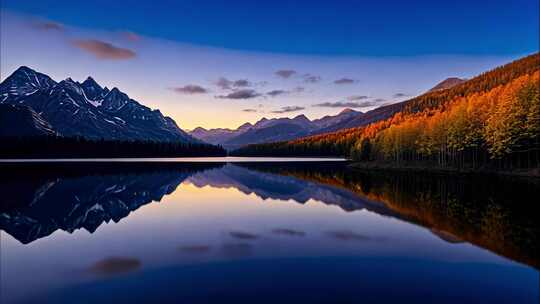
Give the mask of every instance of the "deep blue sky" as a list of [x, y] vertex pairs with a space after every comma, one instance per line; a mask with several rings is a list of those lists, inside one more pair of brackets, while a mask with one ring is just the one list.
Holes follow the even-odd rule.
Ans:
[[99, 0], [85, 1], [41, 0], [37, 1], [3, 0], [3, 7], [15, 12], [31, 14], [74, 26], [107, 30], [129, 30], [140, 34], [183, 42], [234, 49], [295, 54], [393, 56], [436, 54], [500, 55], [532, 53], [538, 50], [539, 20], [539, 0], [482, 0], [422, 1], [418, 0], [398, 1], [212, 1], [176, 1], [154, 0], [123, 1]]

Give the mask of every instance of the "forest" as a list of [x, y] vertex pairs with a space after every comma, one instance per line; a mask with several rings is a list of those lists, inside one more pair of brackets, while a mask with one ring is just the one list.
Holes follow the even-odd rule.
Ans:
[[403, 103], [402, 110], [389, 118], [366, 126], [303, 138], [291, 141], [246, 146], [230, 154], [241, 156], [341, 156], [364, 162], [390, 163], [399, 166], [414, 164], [454, 168], [493, 168], [497, 169], [538, 168], [540, 164], [540, 54], [537, 53], [482, 74], [450, 89], [427, 93]]
[[91, 140], [80, 137], [70, 137], [41, 136], [37, 137], [8, 137], [0, 138], [0, 142], [2, 146], [0, 150], [0, 158], [101, 158], [124, 157], [185, 157], [208, 156], [225, 156], [226, 152], [222, 147], [206, 144], [183, 143], [177, 142], [130, 141], [96, 140]]

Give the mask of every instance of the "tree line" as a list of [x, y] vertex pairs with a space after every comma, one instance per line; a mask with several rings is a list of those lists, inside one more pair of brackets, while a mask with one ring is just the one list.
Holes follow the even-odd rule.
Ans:
[[209, 156], [226, 156], [226, 151], [220, 146], [216, 146], [208, 144], [175, 142], [135, 141], [103, 140], [94, 140], [77, 137], [39, 136], [35, 137], [8, 137], [0, 138], [1, 149], [0, 150], [0, 158], [102, 158], [125, 157], [186, 157]]
[[506, 169], [519, 168], [536, 168], [540, 166], [540, 71], [540, 54], [535, 54], [479, 76], [457, 87], [437, 92], [428, 93], [405, 103], [402, 111], [397, 113], [390, 118], [361, 127], [284, 142], [247, 146], [233, 152], [234, 155], [279, 156], [342, 156], [361, 161], [389, 162], [397, 165], [418, 164], [427, 164], [431, 166], [480, 168], [486, 166]]

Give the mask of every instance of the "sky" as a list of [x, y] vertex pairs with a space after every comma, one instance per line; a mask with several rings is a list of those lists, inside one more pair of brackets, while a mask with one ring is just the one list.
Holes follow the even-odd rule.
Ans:
[[81, 81], [90, 75], [102, 86], [117, 87], [135, 99], [172, 117], [184, 129], [224, 127], [234, 128], [248, 121], [252, 123], [263, 117], [293, 117], [302, 113], [312, 119], [336, 113], [348, 107], [364, 111], [419, 95], [447, 77], [469, 78], [484, 71], [531, 53], [537, 52], [539, 43], [538, 0], [488, 1], [257, 1], [101, 1], [30, 1], [2, 0], [0, 14], [0, 77], [4, 79], [21, 65], [26, 65], [59, 81], [68, 77]]

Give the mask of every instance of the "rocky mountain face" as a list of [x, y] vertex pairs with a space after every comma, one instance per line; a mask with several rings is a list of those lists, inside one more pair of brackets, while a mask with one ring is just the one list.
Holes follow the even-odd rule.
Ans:
[[9, 136], [44, 136], [57, 135], [52, 126], [37, 113], [28, 106], [20, 106], [8, 104], [0, 104], [0, 137]]
[[51, 126], [54, 131], [64, 136], [80, 136], [90, 139], [125, 140], [177, 141], [186, 142], [199, 142], [180, 129], [173, 119], [165, 116], [158, 110], [153, 110], [137, 102], [117, 88], [110, 89], [101, 87], [91, 76], [81, 83], [68, 78], [57, 83], [48, 76], [23, 66], [18, 69], [0, 84], [0, 104], [6, 104], [29, 107]]
[[271, 119], [263, 118], [254, 124], [246, 123], [236, 129], [212, 129], [208, 130], [200, 127], [188, 132], [192, 136], [209, 143], [222, 145], [225, 148], [231, 150], [246, 145], [251, 144], [280, 141], [295, 139], [305, 136], [316, 134], [325, 129], [363, 115], [363, 113], [350, 109], [346, 109], [336, 115], [323, 117], [319, 119], [311, 120], [304, 115], [299, 115], [293, 118], [275, 118]]

